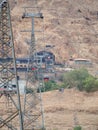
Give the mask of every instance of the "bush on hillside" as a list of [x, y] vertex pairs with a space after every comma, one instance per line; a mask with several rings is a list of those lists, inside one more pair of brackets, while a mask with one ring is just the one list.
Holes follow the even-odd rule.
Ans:
[[[77, 69], [79, 70], [75, 70], [65, 73], [62, 77], [62, 83], [63, 84], [59, 85], [55, 82], [56, 81], [50, 80], [44, 83], [44, 86], [41, 87], [41, 92], [54, 90], [58, 89], [60, 90], [62, 88], [72, 88], [74, 87], [81, 91], [92, 92], [97, 91], [98, 89], [98, 80], [96, 78], [89, 74], [87, 70], [85, 69]], [[39, 90], [38, 91], [39, 93]]]
[[84, 82], [84, 86], [83, 87], [85, 91], [89, 92], [93, 91], [91, 92], [98, 90], [98, 80], [97, 80], [92, 76], [90, 76], [86, 78]]
[[85, 91], [89, 92], [98, 90], [98, 80], [96, 79], [88, 73], [88, 71], [84, 69], [80, 69], [78, 70], [74, 70], [65, 74], [64, 73], [63, 80], [64, 84], [66, 88], [71, 88], [75, 87], [79, 89], [81, 91], [85, 90]]
[[[44, 83], [44, 86], [42, 86], [41, 91], [41, 92], [54, 90], [58, 89], [58, 87], [59, 87], [55, 81], [51, 80], [48, 81]], [[39, 92], [39, 91], [38, 90], [38, 92]]]
[[47, 82], [45, 82], [45, 91], [54, 90], [58, 88], [58, 86], [55, 81], [51, 80]]
[[70, 72], [64, 74], [63, 79], [63, 81], [65, 85], [65, 87], [70, 88], [76, 87], [80, 90], [84, 89], [83, 88], [83, 83], [85, 79], [89, 76], [88, 71], [84, 69], [79, 69], [81, 70], [74, 70]]
[[77, 126], [73, 128], [75, 129], [73, 130], [82, 130], [81, 126]]

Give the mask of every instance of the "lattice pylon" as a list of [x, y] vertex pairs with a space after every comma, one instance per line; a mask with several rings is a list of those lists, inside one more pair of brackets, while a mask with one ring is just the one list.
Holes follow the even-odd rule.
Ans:
[[37, 92], [40, 86], [38, 84], [38, 86], [34, 83], [35, 79], [34, 74], [34, 70], [32, 69], [34, 66], [34, 62], [32, 58], [34, 54], [35, 50], [35, 42], [34, 27], [34, 18], [37, 17], [41, 18], [42, 16], [42, 14], [40, 13], [36, 14], [30, 13], [32, 14], [27, 13], [26, 15], [26, 12], [23, 16], [23, 18], [27, 17], [31, 17], [32, 19], [32, 27], [31, 38], [31, 42], [29, 52], [29, 58], [28, 65], [26, 83], [26, 89], [28, 92], [29, 93], [25, 93], [24, 109], [24, 129], [27, 130], [44, 130], [43, 115], [43, 113], [41, 103], [42, 102], [41, 97], [41, 93], [39, 93]]
[[[15, 58], [15, 54], [13, 40], [12, 30], [11, 21], [10, 13], [9, 2], [8, 0], [0, 0], [0, 130], [23, 130], [22, 115], [21, 109], [20, 96], [18, 83], [17, 78], [16, 65]], [[16, 86], [16, 89], [15, 92], [12, 88], [12, 83], [14, 82]]]

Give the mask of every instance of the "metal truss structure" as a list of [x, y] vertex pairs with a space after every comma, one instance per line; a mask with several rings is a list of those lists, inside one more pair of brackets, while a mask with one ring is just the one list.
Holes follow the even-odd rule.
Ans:
[[22, 17], [23, 18], [32, 18], [32, 25], [31, 38], [31, 42], [29, 52], [29, 57], [30, 61], [28, 61], [28, 70], [26, 76], [27, 77], [26, 80], [26, 90], [24, 104], [24, 114], [23, 112], [24, 118], [24, 123], [23, 123], [25, 130], [44, 130], [44, 120], [42, 107], [42, 103], [41, 92], [40, 88], [42, 84], [40, 83], [42, 82], [37, 82], [37, 86], [35, 82], [35, 78], [34, 74], [36, 70], [33, 70], [34, 64], [34, 62], [32, 56], [34, 55], [35, 49], [35, 43], [34, 26], [34, 19], [35, 17], [39, 18], [43, 18], [42, 14], [40, 13], [35, 13], [37, 14], [31, 13], [27, 13], [25, 12]]
[[[0, 130], [23, 130], [23, 124], [21, 108], [20, 96], [18, 83], [17, 78], [16, 65], [15, 58], [15, 54], [13, 40], [12, 30], [11, 23], [10, 13], [9, 2], [8, 0], [0, 0], [0, 58], [2, 58], [5, 60], [1, 61], [0, 62]], [[13, 81], [16, 86], [16, 88], [14, 91], [12, 88]], [[15, 69], [10, 69], [13, 68]]]

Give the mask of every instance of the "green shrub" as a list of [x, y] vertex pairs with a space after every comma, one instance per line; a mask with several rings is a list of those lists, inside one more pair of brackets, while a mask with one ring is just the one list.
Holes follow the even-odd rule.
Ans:
[[45, 91], [54, 90], [58, 88], [58, 86], [55, 81], [51, 80], [47, 82], [45, 82]]
[[84, 90], [88, 92], [94, 91], [98, 90], [98, 80], [96, 80], [93, 76], [89, 76], [89, 78], [88, 76], [84, 82]]
[[82, 130], [81, 126], [77, 126], [73, 128], [75, 129], [73, 130]]
[[80, 90], [84, 89], [83, 88], [83, 82], [86, 78], [87, 77], [89, 76], [88, 71], [84, 69], [79, 69], [81, 70], [74, 70], [65, 74], [63, 78], [63, 81], [65, 85], [65, 87], [71, 88], [76, 87]]
[[[41, 87], [41, 92], [48, 91], [55, 90], [59, 88], [59, 84], [58, 86], [57, 84], [54, 80], [50, 80], [46, 82], [45, 81], [44, 86]], [[39, 92], [39, 89], [36, 91]]]
[[98, 90], [98, 80], [96, 79], [88, 73], [88, 71], [84, 69], [80, 69], [78, 70], [74, 70], [70, 72], [64, 74], [63, 77], [63, 82], [65, 86], [65, 88], [71, 88], [75, 87], [81, 91], [86, 90], [84, 91], [89, 92]]

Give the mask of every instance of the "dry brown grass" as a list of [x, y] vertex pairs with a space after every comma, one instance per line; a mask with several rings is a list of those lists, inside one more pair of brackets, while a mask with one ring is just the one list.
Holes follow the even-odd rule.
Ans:
[[[77, 124], [82, 126], [83, 130], [97, 130], [98, 128], [98, 92], [91, 93], [81, 92], [77, 91], [79, 90], [71, 89], [65, 89], [64, 92], [60, 92], [59, 90], [48, 92], [42, 93], [42, 97], [43, 101], [44, 110], [45, 124], [46, 130], [73, 130], [74, 125], [75, 127], [75, 122], [74, 118], [76, 117]], [[2, 96], [0, 102], [0, 115], [7, 113], [7, 105], [6, 107], [7, 100], [5, 96]], [[24, 99], [23, 95], [21, 97], [22, 105], [23, 107], [23, 99]], [[16, 96], [13, 96], [14, 100], [16, 100]]]
[[43, 94], [43, 100], [45, 116], [45, 123], [47, 130], [68, 130], [69, 127], [72, 130], [72, 129], [74, 126], [74, 114], [76, 113], [77, 120], [79, 125], [81, 125], [83, 128], [83, 130], [97, 130], [98, 128], [98, 121], [97, 123], [98, 117], [98, 92], [88, 94], [84, 92], [80, 92], [76, 90], [72, 89], [68, 90], [66, 89], [63, 93], [58, 91], [59, 90], [51, 92], [47, 92]]
[[[38, 4], [41, 8], [41, 12], [43, 13], [44, 17], [44, 32], [45, 36], [43, 41], [43, 35], [42, 33], [38, 34], [36, 32], [36, 38], [38, 39], [37, 44], [37, 50], [45, 49], [43, 48], [47, 44], [51, 44], [56, 46], [55, 48], [51, 50], [56, 56], [56, 60], [61, 62], [64, 61], [70, 57], [70, 56], [77, 57], [89, 58], [93, 60], [97, 60], [98, 48], [97, 41], [98, 43], [98, 38], [96, 34], [98, 34], [98, 29], [97, 18], [98, 18], [97, 14], [97, 10], [98, 4], [97, 0], [82, 0], [84, 1], [78, 0], [69, 0], [71, 1], [65, 0], [58, 0], [60, 1], [54, 0], [49, 1], [43, 0], [39, 1], [38, 0]], [[27, 55], [28, 51], [28, 45], [26, 45], [25, 39], [31, 39], [31, 37], [30, 33], [20, 33], [21, 30], [31, 29], [31, 23], [30, 19], [24, 20], [21, 18], [23, 14], [24, 10], [24, 9], [20, 7], [27, 6], [31, 6], [34, 1], [26, 1], [18, 0], [18, 4], [13, 8], [12, 13], [12, 19], [14, 34], [14, 38], [16, 50], [16, 53], [18, 57], [23, 57]], [[37, 30], [43, 28], [43, 21], [42, 23], [39, 19], [35, 21], [35, 30]], [[89, 20], [85, 19], [87, 18], [91, 19]], [[50, 8], [54, 9], [55, 10], [51, 10], [52, 9]], [[40, 39], [39, 37], [38, 35], [40, 35]], [[34, 12], [33, 9], [32, 12]], [[46, 9], [51, 9], [49, 10]]]

